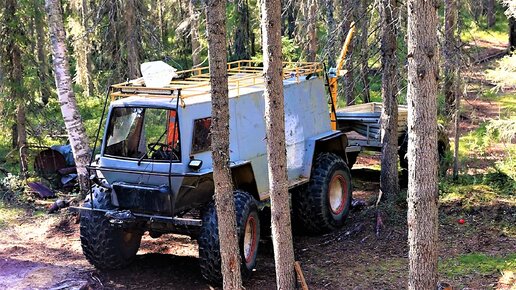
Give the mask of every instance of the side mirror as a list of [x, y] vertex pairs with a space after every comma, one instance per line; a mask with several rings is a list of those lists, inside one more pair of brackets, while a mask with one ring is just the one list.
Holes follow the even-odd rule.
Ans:
[[202, 166], [202, 160], [195, 159], [191, 159], [188, 165], [189, 168], [195, 171], [198, 171]]

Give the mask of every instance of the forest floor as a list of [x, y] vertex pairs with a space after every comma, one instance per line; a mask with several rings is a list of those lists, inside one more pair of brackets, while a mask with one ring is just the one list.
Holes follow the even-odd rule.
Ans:
[[[198, 261], [197, 242], [186, 236], [166, 235], [154, 240], [145, 234], [135, 262], [124, 270], [106, 272], [97, 270], [88, 263], [82, 254], [76, 218], [63, 212], [47, 216], [43, 205], [15, 205], [0, 202], [0, 289], [145, 289], [212, 289], [201, 277]], [[506, 190], [514, 180], [494, 169], [497, 163], [511, 157], [504, 146], [515, 146], [495, 142], [484, 147], [482, 153], [475, 151], [474, 146], [462, 145], [464, 155], [461, 174], [458, 182], [445, 177], [440, 184], [439, 233], [439, 280], [452, 285], [453, 289], [516, 289], [516, 195]], [[336, 232], [320, 236], [294, 236], [295, 258], [300, 261], [309, 289], [391, 289], [406, 288], [408, 256], [405, 191], [384, 205], [382, 212], [383, 226], [378, 236], [376, 232], [377, 225], [375, 203], [379, 187], [379, 155], [360, 155], [357, 165], [352, 169], [354, 198], [365, 201], [364, 206], [352, 210], [344, 227]], [[472, 86], [466, 97], [461, 125], [466, 142], [475, 143], [484, 122], [497, 118], [506, 107], [516, 108], [516, 92], [506, 92], [488, 96], [481, 94], [479, 86]], [[276, 289], [272, 243], [265, 237], [261, 242], [256, 271], [244, 286], [248, 289]], [[480, 83], [473, 72], [465, 78], [475, 84]], [[479, 64], [479, 70], [484, 70], [487, 64]]]

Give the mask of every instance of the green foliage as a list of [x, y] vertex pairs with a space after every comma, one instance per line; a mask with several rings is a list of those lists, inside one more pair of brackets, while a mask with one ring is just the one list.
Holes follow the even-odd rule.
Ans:
[[15, 204], [19, 202], [19, 201], [23, 199], [23, 195], [25, 188], [26, 183], [18, 176], [10, 174], [0, 180], [0, 201], [6, 202], [11, 204]]
[[[282, 36], [282, 51], [283, 61], [291, 62], [295, 62], [300, 61], [301, 50], [298, 45], [296, 45], [295, 41], [285, 36]], [[260, 53], [255, 56], [252, 56], [252, 60], [260, 62], [263, 62], [263, 54]]]
[[462, 9], [459, 14], [459, 18], [462, 19], [464, 27], [461, 28], [461, 37], [462, 41], [476, 43], [480, 46], [484, 46], [486, 42], [500, 42], [505, 43], [507, 40], [507, 35], [508, 19], [503, 13], [501, 7], [495, 6], [498, 8], [495, 14], [496, 19], [494, 27], [488, 28], [487, 25], [487, 19], [485, 14], [480, 15], [477, 20], [473, 17], [472, 12], [465, 9]]
[[470, 209], [474, 207], [488, 204], [501, 198], [511, 198], [516, 205], [516, 196], [513, 195], [516, 190], [516, 180], [504, 172], [496, 169], [484, 174], [469, 175], [469, 174], [460, 175], [458, 179], [454, 180], [450, 178], [443, 179], [439, 184], [440, 199], [442, 203], [459, 202], [465, 209]]
[[482, 253], [472, 253], [450, 258], [440, 262], [439, 265], [440, 272], [445, 274], [448, 278], [454, 278], [477, 274], [485, 275], [496, 274], [503, 271], [516, 271], [516, 254], [510, 254], [506, 256], [495, 256]]
[[508, 55], [497, 61], [496, 69], [490, 69], [486, 71], [486, 77], [490, 80], [496, 84], [496, 90], [503, 90], [511, 88], [516, 88], [516, 54]]

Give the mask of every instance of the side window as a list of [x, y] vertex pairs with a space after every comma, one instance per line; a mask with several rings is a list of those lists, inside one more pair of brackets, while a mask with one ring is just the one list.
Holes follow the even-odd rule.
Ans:
[[191, 154], [193, 154], [208, 151], [211, 149], [211, 138], [210, 133], [211, 121], [211, 117], [199, 119], [194, 120], [193, 135]]

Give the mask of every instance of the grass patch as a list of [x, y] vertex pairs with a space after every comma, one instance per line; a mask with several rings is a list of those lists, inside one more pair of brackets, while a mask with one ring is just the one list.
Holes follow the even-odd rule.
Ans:
[[5, 228], [7, 227], [13, 222], [19, 219], [24, 213], [23, 209], [19, 208], [13, 207], [8, 206], [3, 203], [0, 203], [0, 230]]
[[439, 184], [440, 200], [444, 203], [459, 201], [466, 207], [486, 204], [500, 198], [512, 200], [516, 206], [516, 197], [514, 193], [516, 189], [516, 181], [506, 174], [500, 171], [493, 171], [485, 174], [469, 175], [460, 175], [458, 179], [454, 180], [450, 178], [443, 179]]
[[492, 42], [507, 42], [508, 38], [507, 33], [508, 21], [507, 17], [503, 14], [503, 9], [498, 8], [495, 14], [496, 18], [495, 25], [489, 28], [487, 26], [487, 20], [486, 15], [481, 15], [478, 19], [474, 19], [471, 14], [462, 9], [460, 17], [464, 22], [464, 26], [461, 32], [461, 39], [466, 42], [473, 42], [476, 40], [482, 40]]
[[440, 272], [451, 278], [457, 278], [472, 275], [488, 275], [500, 273], [504, 271], [516, 271], [516, 253], [510, 254], [506, 256], [492, 256], [481, 253], [471, 253], [469, 254], [463, 255], [441, 261], [439, 265]]

